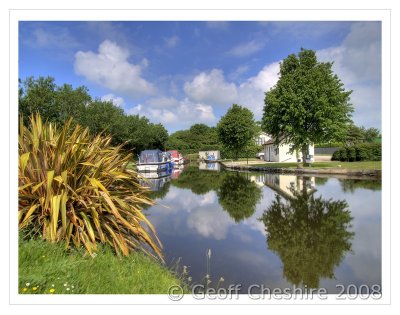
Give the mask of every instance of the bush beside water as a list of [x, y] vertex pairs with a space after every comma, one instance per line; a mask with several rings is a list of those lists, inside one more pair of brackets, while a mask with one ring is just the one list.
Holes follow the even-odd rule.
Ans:
[[353, 146], [343, 147], [337, 150], [332, 156], [332, 161], [350, 161], [348, 162], [357, 161], [381, 161], [382, 148], [380, 143], [364, 143], [356, 145]]

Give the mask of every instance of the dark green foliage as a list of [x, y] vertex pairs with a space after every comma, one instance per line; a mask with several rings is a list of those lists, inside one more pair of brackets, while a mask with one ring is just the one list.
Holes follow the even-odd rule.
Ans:
[[170, 135], [166, 144], [167, 150], [172, 149], [180, 150], [179, 151], [184, 154], [197, 153], [200, 151], [215, 150], [221, 150], [222, 146], [219, 142], [217, 134], [215, 127], [209, 127], [203, 124], [194, 124], [190, 129], [178, 131]]
[[340, 151], [343, 149], [341, 148], [337, 150], [333, 153], [331, 160], [334, 161], [340, 161], [340, 153], [341, 155]]
[[343, 143], [341, 142], [332, 142], [330, 143], [319, 143], [314, 145], [315, 148], [331, 148], [342, 147], [343, 145]]
[[280, 66], [280, 78], [277, 83], [270, 91], [266, 92], [264, 111], [262, 122], [262, 129], [275, 138], [277, 142], [292, 143], [293, 149], [302, 150], [304, 159], [307, 154], [309, 144], [336, 141], [341, 141], [345, 138], [347, 127], [351, 120], [350, 115], [353, 110], [352, 106], [349, 102], [351, 91], [345, 91], [342, 82], [332, 70], [332, 63], [326, 63], [318, 62], [314, 51], [301, 49], [297, 56], [293, 54], [284, 59]]
[[354, 147], [346, 147], [346, 152], [348, 161], [351, 162], [356, 161], [356, 151]]
[[343, 148], [339, 150], [339, 157], [340, 161], [347, 161], [348, 159], [347, 155], [347, 151], [346, 148]]
[[225, 116], [222, 116], [217, 126], [218, 137], [225, 149], [233, 155], [234, 159], [238, 159], [240, 154], [246, 153], [249, 146], [251, 146], [257, 133], [257, 126], [254, 120], [253, 113], [248, 109], [235, 104], [233, 104], [228, 110]]
[[28, 117], [32, 114], [38, 112], [45, 119], [51, 122], [62, 123], [71, 117], [76, 119], [80, 118], [85, 110], [85, 106], [92, 101], [90, 96], [86, 87], [82, 86], [75, 89], [70, 85], [66, 84], [59, 86], [56, 85], [54, 78], [50, 77], [40, 77], [36, 80], [32, 77], [28, 77], [23, 82], [19, 80], [19, 113], [22, 114], [26, 122], [28, 122]]
[[122, 108], [115, 106], [111, 101], [92, 100], [86, 87], [82, 86], [75, 89], [70, 85], [65, 84], [61, 86], [57, 86], [53, 77], [40, 77], [37, 79], [30, 77], [19, 83], [19, 111], [23, 116], [26, 123], [29, 121], [27, 119], [32, 113], [39, 112], [42, 118], [46, 121], [62, 124], [71, 117], [74, 118], [74, 123], [77, 123], [84, 127], [88, 127], [92, 134], [96, 135], [102, 132], [106, 134], [112, 135], [112, 144], [115, 145], [125, 144], [124, 149], [132, 151], [135, 155], [140, 153], [143, 149], [165, 149], [165, 144], [168, 138], [168, 131], [160, 124], [153, 124], [145, 117], [140, 117], [137, 115], [126, 115]]
[[287, 280], [297, 286], [305, 285], [309, 288], [317, 288], [321, 278], [334, 279], [334, 271], [351, 247], [351, 243], [354, 233], [350, 232], [352, 217], [346, 201], [342, 200], [325, 200], [320, 197], [316, 198], [311, 194], [296, 191], [292, 189], [293, 197], [285, 202], [278, 194], [260, 219], [265, 225], [268, 247], [281, 258], [283, 265], [283, 274]]
[[219, 202], [223, 209], [228, 212], [231, 217], [237, 222], [239, 222], [246, 218], [248, 218], [254, 214], [256, 207], [261, 197], [261, 189], [253, 182], [252, 182], [243, 175], [239, 173], [228, 173], [223, 179], [217, 193], [219, 200]]
[[350, 124], [348, 127], [345, 142], [347, 143], [345, 144], [351, 145], [363, 142], [364, 140], [364, 136], [365, 128], [356, 126], [354, 124]]
[[381, 161], [382, 148], [380, 143], [362, 143], [349, 147], [343, 147], [337, 150], [332, 156], [333, 161], [363, 161]]
[[376, 140], [381, 138], [381, 134], [379, 130], [376, 128], [369, 128], [367, 129], [363, 126], [359, 127], [354, 125], [355, 124], [350, 124], [348, 127], [345, 143], [348, 145], [352, 145], [367, 142], [367, 143], [376, 142], [380, 142]]

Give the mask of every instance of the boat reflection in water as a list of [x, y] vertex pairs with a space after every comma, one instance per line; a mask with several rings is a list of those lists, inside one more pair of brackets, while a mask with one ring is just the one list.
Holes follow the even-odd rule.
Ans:
[[138, 180], [142, 186], [150, 188], [153, 191], [158, 191], [162, 189], [171, 179], [172, 169], [168, 170], [170, 171], [156, 172], [138, 172], [138, 173], [141, 177], [142, 178]]
[[205, 170], [220, 171], [221, 169], [220, 163], [216, 162], [207, 162], [209, 163], [203, 162], [199, 162], [199, 170]]
[[186, 165], [178, 165], [174, 164], [174, 168], [172, 169], [171, 170], [171, 179], [175, 179], [179, 178], [179, 177], [183, 171]]

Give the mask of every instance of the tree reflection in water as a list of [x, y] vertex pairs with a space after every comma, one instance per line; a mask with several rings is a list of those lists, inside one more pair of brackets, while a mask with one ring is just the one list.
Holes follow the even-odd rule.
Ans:
[[291, 191], [294, 197], [283, 200], [281, 196], [275, 194], [275, 199], [264, 213], [261, 219], [264, 223], [267, 234], [267, 242], [269, 249], [278, 254], [283, 264], [283, 274], [288, 281], [297, 286], [305, 286], [315, 288], [319, 287], [320, 278], [334, 278], [334, 270], [340, 263], [347, 252], [351, 250], [351, 243], [354, 233], [350, 231], [352, 218], [346, 200], [326, 200], [321, 197], [314, 197], [314, 191], [308, 192], [305, 188], [298, 192], [292, 186]]
[[225, 211], [227, 211], [232, 218], [237, 222], [238, 222], [253, 215], [255, 211], [256, 206], [260, 199], [262, 194], [261, 189], [254, 183], [241, 174], [237, 173], [226, 174], [226, 175], [223, 179], [219, 188], [217, 191], [217, 195], [219, 199], [219, 203]]

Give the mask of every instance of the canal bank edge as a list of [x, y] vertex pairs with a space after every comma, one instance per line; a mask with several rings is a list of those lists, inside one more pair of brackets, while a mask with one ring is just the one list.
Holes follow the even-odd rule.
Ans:
[[319, 175], [317, 174], [326, 175], [340, 175], [357, 176], [364, 177], [366, 176], [376, 178], [381, 178], [382, 172], [381, 170], [357, 170], [342, 168], [314, 168], [316, 169], [308, 168], [283, 168], [269, 167], [265, 167], [246, 165], [229, 165], [225, 163], [220, 161], [219, 163], [226, 169], [236, 170], [255, 171], [271, 173], [282, 174], [293, 174], [302, 175], [306, 174]]

